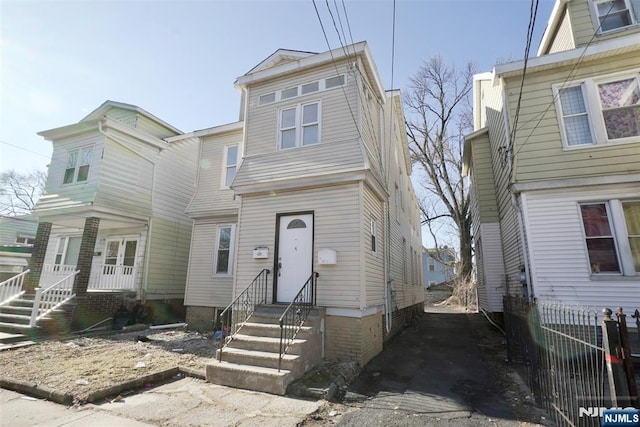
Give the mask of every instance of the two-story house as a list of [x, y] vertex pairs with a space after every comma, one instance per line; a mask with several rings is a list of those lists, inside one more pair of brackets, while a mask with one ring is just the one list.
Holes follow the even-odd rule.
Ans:
[[424, 277], [424, 286], [425, 288], [448, 281], [454, 278], [455, 272], [454, 264], [456, 259], [455, 251], [451, 248], [445, 246], [441, 248], [422, 248], [422, 269]]
[[507, 293], [593, 307], [622, 307], [630, 311], [640, 306], [640, 3], [635, 0], [602, 1], [596, 0], [557, 0], [536, 57], [495, 66], [493, 72], [476, 75], [474, 82], [474, 132], [465, 138], [465, 164], [472, 187], [474, 233], [478, 278], [479, 307], [494, 313], [502, 313], [502, 296]]
[[198, 138], [174, 138], [183, 132], [138, 107], [118, 102], [108, 101], [77, 123], [38, 133], [54, 145], [44, 194], [32, 211], [39, 221], [26, 289], [28, 295], [37, 287], [44, 291], [57, 283], [57, 288], [47, 291], [56, 296], [49, 306], [55, 306], [74, 296], [74, 323], [78, 326], [88, 326], [111, 317], [122, 303], [136, 301], [144, 303], [155, 313], [157, 321], [171, 321], [172, 313], [184, 316], [183, 302], [192, 225], [192, 221], [184, 211], [195, 190], [196, 166], [198, 155]]
[[[240, 121], [195, 132], [184, 137], [198, 137], [201, 141], [197, 190], [186, 211], [195, 219], [186, 292], [187, 321], [191, 327], [211, 328], [221, 312], [263, 273], [268, 305], [274, 306], [279, 316], [307, 283], [313, 282], [313, 294], [305, 303], [322, 308], [321, 343], [314, 356], [358, 361], [363, 365], [382, 350], [383, 342], [417, 312], [421, 312], [424, 298], [421, 269], [421, 235], [417, 202], [410, 180], [411, 171], [400, 92], [384, 90], [366, 42], [317, 54], [279, 49], [235, 82], [241, 94]], [[255, 378], [263, 374], [266, 364], [258, 371], [249, 371], [254, 383], [225, 379], [219, 373], [207, 371], [208, 378], [214, 382], [273, 391], [277, 389], [255, 386]], [[211, 371], [234, 368], [232, 363], [216, 363]], [[239, 356], [240, 349], [224, 352], [223, 360]], [[266, 358], [264, 350], [251, 355]]]

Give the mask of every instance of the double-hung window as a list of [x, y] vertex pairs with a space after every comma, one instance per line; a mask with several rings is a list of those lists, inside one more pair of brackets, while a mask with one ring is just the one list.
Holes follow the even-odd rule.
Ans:
[[238, 145], [233, 145], [229, 146], [225, 146], [224, 153], [224, 161], [225, 161], [223, 169], [223, 188], [229, 188], [235, 176], [237, 170], [238, 158]]
[[64, 184], [87, 181], [89, 172], [89, 170], [93, 155], [93, 147], [87, 147], [85, 148], [79, 149], [68, 152], [67, 161], [63, 182]]
[[556, 95], [558, 116], [565, 146], [572, 147], [621, 142], [640, 142], [640, 72], [601, 78], [589, 79], [564, 86], [559, 85], [554, 87]]
[[287, 149], [316, 144], [320, 142], [320, 102], [313, 102], [315, 103], [301, 104], [280, 110], [279, 115], [279, 149]]
[[580, 208], [591, 272], [592, 275], [605, 274], [614, 274], [628, 276], [635, 276], [640, 275], [640, 200], [634, 200], [628, 201], [616, 199], [606, 201], [580, 204]]
[[233, 274], [233, 258], [235, 234], [235, 225], [220, 225], [218, 228], [218, 234], [214, 264], [214, 273], [217, 275], [225, 275], [229, 276]]
[[377, 255], [377, 220], [373, 218], [372, 217], [370, 225], [371, 243], [371, 251], [373, 255]]
[[599, 28], [599, 32], [605, 32], [630, 26], [638, 23], [640, 15], [640, 0], [593, 0], [594, 7], [597, 18], [596, 24]]

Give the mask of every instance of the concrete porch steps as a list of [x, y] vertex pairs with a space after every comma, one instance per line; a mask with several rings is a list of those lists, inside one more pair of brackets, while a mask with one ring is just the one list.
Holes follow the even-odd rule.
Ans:
[[35, 342], [29, 339], [28, 335], [18, 333], [14, 333], [0, 332], [0, 351], [22, 347], [34, 344]]
[[282, 359], [280, 372], [278, 368], [280, 351], [280, 328], [277, 322], [286, 307], [280, 305], [260, 306], [249, 320], [242, 325], [238, 334], [234, 335], [222, 352], [222, 362], [218, 361], [220, 349], [216, 355], [216, 360], [206, 366], [206, 377], [209, 382], [228, 386], [284, 395], [288, 385], [322, 360], [322, 334], [324, 310], [315, 307]]

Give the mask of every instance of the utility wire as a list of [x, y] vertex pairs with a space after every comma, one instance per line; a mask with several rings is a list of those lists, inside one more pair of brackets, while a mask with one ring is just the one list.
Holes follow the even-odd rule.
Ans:
[[28, 149], [24, 147], [1, 140], [0, 139], [0, 143], [25, 151], [38, 155], [45, 158], [50, 159], [50, 156], [45, 155], [41, 153]]
[[614, 1], [606, 14], [604, 20], [600, 22], [600, 24], [593, 34], [588, 43], [585, 45], [581, 54], [564, 80], [561, 84], [558, 90], [543, 112], [524, 123], [526, 125], [534, 121], [538, 116], [539, 118], [522, 144], [515, 153], [514, 157], [518, 155], [533, 135], [538, 126], [544, 118], [546, 114], [556, 102], [561, 92], [565, 87], [566, 84], [574, 77], [577, 72], [577, 68], [584, 58], [589, 47], [593, 42], [599, 33], [603, 23], [615, 5]]

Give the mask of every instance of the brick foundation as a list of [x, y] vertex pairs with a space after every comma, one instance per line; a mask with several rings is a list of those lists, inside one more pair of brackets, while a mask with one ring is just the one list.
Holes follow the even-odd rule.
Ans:
[[327, 359], [334, 359], [346, 361], [356, 361], [362, 366], [383, 350], [383, 317], [381, 313], [377, 313], [363, 318], [358, 318], [327, 315], [326, 320], [325, 336], [326, 353], [325, 355]]
[[193, 330], [202, 332], [214, 330], [215, 314], [215, 307], [195, 306], [188, 306], [186, 309], [186, 321], [190, 330]]
[[[97, 323], [114, 316], [119, 307], [124, 304], [130, 310], [135, 304], [136, 299], [134, 293], [126, 291], [127, 292], [90, 292], [80, 296], [76, 296], [74, 300], [75, 308], [73, 312], [72, 327], [73, 330], [82, 330]], [[113, 321], [107, 321], [99, 326], [111, 326]]]
[[[383, 329], [385, 333], [384, 340], [386, 342], [403, 329], [416, 318], [424, 313], [424, 303], [420, 303], [415, 305], [407, 307], [401, 310], [394, 311], [392, 314], [392, 324], [391, 331], [388, 333]], [[385, 320], [383, 315], [383, 328], [385, 328]]]

